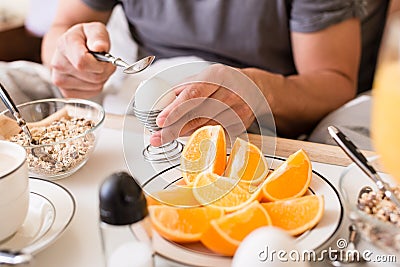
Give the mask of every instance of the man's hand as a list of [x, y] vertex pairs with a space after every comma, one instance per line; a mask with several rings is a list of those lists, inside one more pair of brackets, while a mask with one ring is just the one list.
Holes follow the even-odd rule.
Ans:
[[185, 136], [189, 135], [199, 128], [205, 125], [216, 124], [221, 124], [231, 137], [236, 136], [245, 131], [251, 125], [262, 106], [267, 106], [265, 99], [260, 91], [252, 81], [238, 70], [230, 67], [219, 64], [213, 64], [198, 75], [191, 77], [189, 81], [178, 86], [175, 90], [177, 97], [174, 101], [161, 112], [157, 118], [157, 124], [164, 129], [151, 135], [150, 143], [155, 146], [159, 146], [180, 136]]
[[56, 49], [51, 61], [52, 77], [54, 84], [58, 86], [63, 96], [68, 97], [89, 98], [100, 93], [104, 84], [110, 76], [115, 71], [115, 67], [111, 64], [97, 61], [87, 50], [102, 52], [109, 51], [110, 43], [108, 32], [104, 24], [96, 21], [91, 23], [83, 23], [75, 25], [68, 30], [58, 39]]

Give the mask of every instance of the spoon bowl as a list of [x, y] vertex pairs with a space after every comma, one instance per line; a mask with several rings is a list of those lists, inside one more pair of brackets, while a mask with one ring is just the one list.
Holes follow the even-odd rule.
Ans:
[[4, 265], [2, 264], [9, 265], [16, 265], [25, 264], [31, 262], [33, 257], [31, 256], [33, 255], [22, 253], [24, 252], [14, 252], [6, 250], [1, 250], [0, 253], [0, 265]]
[[359, 192], [358, 197], [358, 203], [360, 202], [360, 198], [361, 199], [363, 194], [367, 194], [373, 191], [373, 189], [369, 186], [364, 186], [364, 188], [363, 186]]
[[155, 56], [148, 56], [130, 65], [123, 70], [124, 73], [129, 74], [134, 74], [139, 72], [145, 69], [149, 66], [151, 65], [155, 58]]
[[124, 68], [123, 72], [127, 74], [134, 74], [140, 72], [144, 70], [149, 66], [151, 65], [155, 58], [155, 56], [148, 56], [132, 64], [129, 64], [120, 58], [112, 56], [111, 54], [104, 52], [100, 52], [88, 51], [99, 61], [112, 63], [115, 66]]

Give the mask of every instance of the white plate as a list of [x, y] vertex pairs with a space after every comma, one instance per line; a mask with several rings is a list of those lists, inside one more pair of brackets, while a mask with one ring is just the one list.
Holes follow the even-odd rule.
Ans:
[[53, 182], [37, 178], [29, 178], [30, 194], [30, 201], [28, 213], [25, 221], [16, 234], [7, 240], [0, 243], [0, 249], [6, 249], [12, 251], [21, 251], [28, 254], [35, 254], [48, 246], [58, 238], [65, 230], [70, 223], [75, 213], [75, 202], [73, 197], [70, 192], [63, 187]]
[[[309, 188], [309, 194], [324, 195], [325, 211], [323, 217], [316, 227], [304, 233], [296, 238], [297, 246], [303, 250], [313, 250], [317, 252], [322, 246], [334, 237], [334, 235], [341, 225], [343, 217], [343, 206], [337, 191], [328, 179], [315, 171], [313, 171], [312, 179]], [[170, 260], [183, 264], [193, 266], [231, 266], [231, 257], [226, 257], [220, 256], [210, 251], [200, 243], [188, 244], [178, 244], [164, 239], [155, 232], [153, 238], [154, 248], [159, 255]], [[147, 181], [146, 186], [160, 188], [167, 188], [171, 185], [180, 180], [181, 175], [177, 164], [175, 167], [167, 169], [157, 175], [152, 177]], [[286, 159], [267, 156], [266, 157], [272, 170], [276, 168]]]

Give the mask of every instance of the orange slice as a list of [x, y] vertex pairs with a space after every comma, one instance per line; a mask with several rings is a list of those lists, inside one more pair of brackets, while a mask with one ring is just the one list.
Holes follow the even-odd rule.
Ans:
[[198, 175], [193, 185], [193, 194], [196, 200], [202, 205], [206, 205], [222, 209], [226, 212], [232, 212], [242, 208], [260, 197], [260, 189], [252, 193], [238, 185], [238, 181], [228, 177], [219, 176], [219, 175], [207, 172], [203, 172]]
[[149, 213], [153, 228], [163, 237], [169, 240], [177, 242], [185, 243], [199, 241], [201, 236], [208, 227], [210, 221], [224, 215], [223, 210], [210, 207], [182, 208], [160, 205], [148, 206]]
[[222, 126], [218, 125], [213, 126], [204, 126], [196, 130], [190, 137], [182, 152], [181, 159], [182, 176], [187, 185], [192, 185], [197, 175], [201, 172], [207, 171], [221, 175], [223, 174], [226, 164], [226, 145], [225, 134]]
[[320, 195], [309, 195], [298, 198], [286, 200], [264, 203], [261, 204], [269, 214], [273, 225], [281, 228], [285, 230], [290, 234], [294, 236], [298, 235], [314, 227], [322, 218], [324, 211], [324, 198]]
[[147, 206], [157, 205], [161, 205], [163, 203], [159, 201], [157, 201], [159, 200], [153, 197], [154, 196], [148, 195], [146, 193], [145, 197], [146, 197]]
[[254, 201], [242, 209], [230, 214], [224, 216], [218, 219], [212, 220], [209, 225], [209, 227], [204, 233], [201, 238], [201, 242], [209, 249], [217, 253], [228, 256], [233, 256], [241, 241], [252, 231], [262, 226], [270, 225], [271, 221], [268, 214], [258, 201]]
[[267, 177], [262, 189], [263, 195], [266, 200], [273, 201], [293, 198], [301, 196], [305, 194], [311, 181], [312, 173], [312, 168], [310, 160], [308, 156], [304, 150], [300, 149], [292, 155], [281, 165]]
[[241, 182], [255, 186], [259, 185], [266, 177], [269, 171], [267, 162], [265, 158], [259, 148], [249, 142], [244, 141], [243, 139], [237, 138], [232, 148], [228, 161], [224, 176], [229, 177], [236, 179], [240, 179]]
[[200, 206], [200, 204], [194, 196], [192, 188], [182, 185], [177, 185], [162, 191], [156, 192], [151, 194], [151, 196], [147, 196], [147, 202], [148, 206], [152, 205], [163, 204], [172, 206], [185, 207], [193, 207]]

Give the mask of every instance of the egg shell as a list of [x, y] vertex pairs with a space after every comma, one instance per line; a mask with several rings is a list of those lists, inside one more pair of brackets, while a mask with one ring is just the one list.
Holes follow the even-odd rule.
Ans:
[[132, 241], [132, 242], [125, 243], [121, 245], [116, 247], [114, 251], [110, 255], [107, 264], [108, 267], [130, 267], [134, 266], [141, 267], [153, 267], [153, 252], [152, 248], [149, 244], [142, 242], [136, 242]]
[[135, 109], [142, 111], [161, 110], [163, 109], [175, 100], [176, 97], [173, 89], [170, 83], [163, 79], [157, 77], [153, 77], [140, 83], [136, 91], [135, 96]]
[[[240, 244], [232, 260], [232, 267], [239, 267], [248, 266], [255, 267], [259, 266], [280, 267], [294, 266], [299, 267], [306, 267], [310, 265], [306, 262], [302, 261], [294, 261], [290, 259], [289, 254], [292, 251], [302, 252], [296, 247], [296, 243], [295, 239], [283, 230], [272, 226], [266, 226], [257, 229], [250, 233]], [[287, 262], [279, 259], [278, 254], [280, 251], [287, 252], [286, 256], [279, 256], [282, 258], [288, 258]]]

